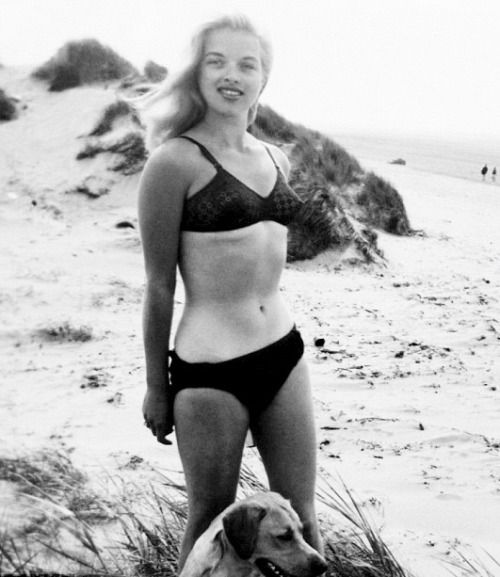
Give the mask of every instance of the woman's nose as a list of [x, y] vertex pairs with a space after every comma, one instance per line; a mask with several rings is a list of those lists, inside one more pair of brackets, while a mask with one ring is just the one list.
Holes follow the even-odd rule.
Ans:
[[229, 63], [226, 67], [224, 75], [224, 80], [228, 81], [237, 82], [239, 81], [239, 74], [238, 70], [236, 66]]

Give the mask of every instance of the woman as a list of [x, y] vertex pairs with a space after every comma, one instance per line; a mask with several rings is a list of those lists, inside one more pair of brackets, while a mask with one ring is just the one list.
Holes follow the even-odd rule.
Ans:
[[[314, 505], [316, 444], [309, 376], [303, 356], [303, 343], [279, 292], [279, 280], [286, 261], [287, 227], [302, 202], [286, 183], [290, 163], [279, 148], [261, 142], [246, 131], [255, 116], [257, 102], [269, 76], [271, 56], [269, 46], [246, 18], [225, 17], [203, 27], [193, 42], [193, 60], [174, 83], [154, 97], [157, 102], [168, 96], [172, 101], [169, 115], [156, 123], [153, 134], [163, 142], [153, 150], [142, 176], [139, 195], [139, 216], [147, 277], [144, 310], [144, 333], [147, 373], [147, 390], [143, 407], [145, 422], [159, 442], [165, 443], [174, 426], [187, 484], [189, 515], [179, 561], [180, 569], [194, 543], [216, 515], [235, 500], [244, 443], [249, 427], [263, 460], [271, 489], [289, 498], [304, 524], [304, 538], [319, 551], [321, 547]], [[177, 265], [185, 286], [185, 304], [171, 354], [169, 346]]]

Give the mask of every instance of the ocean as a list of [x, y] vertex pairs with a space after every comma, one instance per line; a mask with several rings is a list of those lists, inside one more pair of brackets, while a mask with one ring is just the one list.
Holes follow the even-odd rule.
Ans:
[[[396, 159], [404, 159], [408, 167], [417, 170], [477, 181], [482, 181], [481, 169], [486, 163], [489, 169], [485, 181], [491, 184], [500, 185], [500, 138], [477, 138], [469, 137], [461, 139], [457, 137], [449, 138], [444, 138], [425, 136], [402, 136], [346, 134], [341, 133], [336, 134], [329, 131], [329, 136], [336, 142], [357, 158], [362, 164], [362, 159], [374, 161], [390, 162]], [[496, 181], [492, 182], [492, 171], [495, 166], [497, 170]]]

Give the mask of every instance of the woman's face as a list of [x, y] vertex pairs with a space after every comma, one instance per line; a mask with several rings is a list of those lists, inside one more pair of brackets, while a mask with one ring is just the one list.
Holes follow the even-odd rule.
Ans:
[[258, 38], [250, 33], [228, 29], [220, 29], [210, 33], [207, 39], [200, 69], [199, 82], [200, 91], [206, 102], [209, 109], [218, 113], [231, 116], [247, 114], [250, 107], [257, 101], [264, 84], [264, 79], [261, 58], [261, 47]]

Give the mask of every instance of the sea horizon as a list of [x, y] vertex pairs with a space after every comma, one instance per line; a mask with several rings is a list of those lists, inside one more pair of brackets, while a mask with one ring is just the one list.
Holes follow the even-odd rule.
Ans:
[[[500, 186], [500, 140], [492, 136], [475, 136], [470, 134], [465, 136], [451, 135], [410, 134], [406, 135], [368, 132], [364, 134], [356, 131], [334, 131], [330, 129], [324, 132], [359, 160], [393, 163], [396, 160], [404, 160], [407, 167], [415, 170], [465, 179], [477, 182], [483, 181], [481, 170], [485, 164], [489, 167], [484, 182]], [[492, 171], [495, 166], [497, 171], [496, 180], [492, 181]]]

